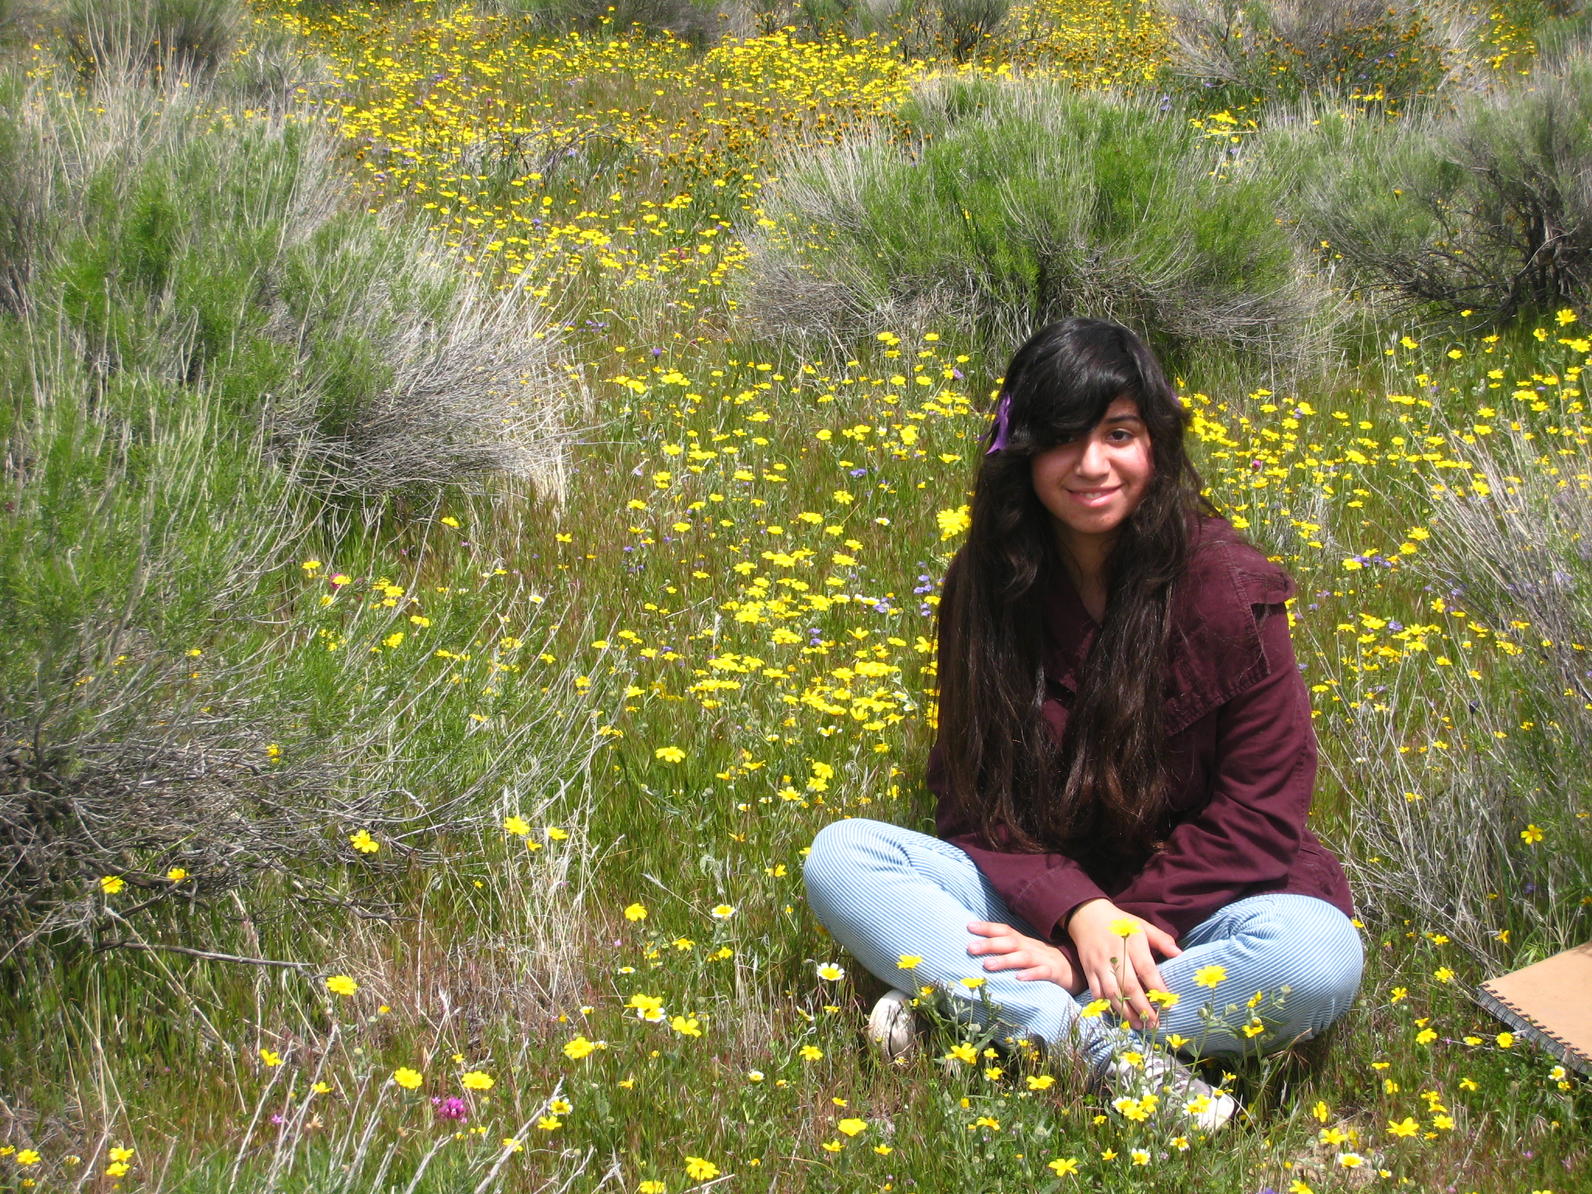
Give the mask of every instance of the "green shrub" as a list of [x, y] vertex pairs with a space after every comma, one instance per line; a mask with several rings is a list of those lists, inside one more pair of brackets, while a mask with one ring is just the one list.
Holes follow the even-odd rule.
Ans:
[[886, 2], [848, 6], [846, 24], [850, 32], [877, 32], [897, 40], [903, 54], [912, 57], [948, 56], [959, 62], [968, 60], [983, 42], [995, 32], [1005, 19], [1011, 5], [1010, 0], [884, 0]]
[[1042, 84], [986, 82], [933, 85], [902, 112], [915, 140], [904, 146], [880, 134], [848, 141], [808, 162], [790, 164], [766, 200], [779, 231], [754, 240], [747, 313], [770, 332], [847, 342], [869, 332], [935, 319], [972, 325], [1008, 342], [1044, 322], [1073, 312], [1118, 319], [1144, 329], [1163, 350], [1181, 358], [1205, 342], [1284, 360], [1321, 338], [1321, 295], [1276, 219], [1281, 197], [1267, 177], [1224, 173], [1225, 145], [1200, 140], [1183, 115], [1108, 96], [1076, 94]]
[[714, 39], [721, 32], [717, 7], [705, 0], [491, 0], [488, 9], [508, 16], [526, 18], [534, 28], [559, 34], [574, 29], [588, 30], [609, 29], [622, 32], [638, 27], [646, 32], [665, 33], [696, 45], [702, 45]]
[[1470, 30], [1454, 24], [1450, 13], [1429, 11], [1433, 6], [1401, 0], [1391, 5], [1384, 0], [1176, 0], [1171, 5], [1173, 56], [1170, 72], [1204, 89], [1216, 88], [1218, 102], [1256, 98], [1291, 98], [1314, 93], [1375, 95], [1394, 102], [1437, 92], [1460, 62], [1459, 50]]
[[1576, 4], [1563, 3], [1553, 5], [1533, 30], [1540, 63], [1549, 69], [1562, 70], [1576, 61], [1585, 59], [1592, 51], [1592, 9]]
[[[191, 913], [271, 872], [293, 874], [275, 915], [300, 916], [332, 863], [352, 858], [349, 829], [367, 828], [387, 843], [375, 869], [401, 868], [434, 833], [474, 826], [506, 787], [548, 788], [578, 769], [592, 727], [533, 682], [496, 681], [502, 750], [482, 751], [470, 714], [481, 699], [476, 684], [453, 685], [427, 649], [388, 650], [416, 607], [380, 601], [374, 560], [362, 566], [359, 544], [344, 544], [337, 556], [363, 582], [343, 594], [296, 563], [325, 550], [325, 513], [293, 475], [294, 461], [236, 412], [214, 383], [182, 384], [125, 368], [108, 378], [72, 354], [70, 328], [35, 324], [5, 324], [0, 391], [11, 414], [0, 494], [8, 516], [0, 526], [0, 732], [0, 963], [39, 942], [140, 940], [129, 921], [159, 919], [157, 937], [206, 946], [192, 937], [224, 927]], [[469, 642], [479, 631], [479, 606], [426, 608], [441, 642]], [[463, 593], [493, 562], [465, 556], [427, 561], [430, 578]], [[95, 881], [104, 874], [122, 877], [132, 897], [109, 908]], [[388, 574], [411, 592], [419, 583], [408, 571]], [[324, 610], [315, 598], [334, 591], [341, 600]], [[166, 877], [174, 866], [193, 877], [178, 884]], [[369, 892], [340, 896], [358, 907]]]
[[[562, 382], [539, 307], [461, 271], [415, 223], [374, 218], [349, 198], [337, 138], [306, 110], [289, 119], [223, 120], [207, 87], [156, 89], [103, 75], [82, 95], [35, 85], [0, 134], [0, 148], [51, 196], [50, 234], [25, 237], [10, 275], [24, 279], [25, 315], [0, 314], [0, 639], [0, 935], [9, 943], [98, 933], [106, 922], [91, 879], [125, 871], [150, 905], [214, 896], [265, 870], [336, 857], [351, 822], [420, 834], [462, 811], [393, 795], [443, 765], [453, 779], [528, 763], [459, 747], [473, 723], [448, 690], [418, 701], [440, 679], [417, 650], [407, 673], [363, 674], [409, 613], [355, 601], [328, 626], [363, 643], [343, 655], [320, 647], [307, 623], [288, 617], [304, 541], [345, 539], [345, 559], [360, 549], [346, 528], [376, 525], [394, 493], [434, 506], [441, 485], [481, 486], [505, 474], [554, 488], [563, 471]], [[549, 725], [530, 687], [510, 711], [519, 726]], [[175, 889], [162, 874], [176, 864], [204, 878]], [[448, 582], [462, 584], [492, 565], [468, 559]], [[289, 749], [281, 766], [266, 751], [273, 742]], [[482, 797], [466, 777], [463, 803]]]
[[71, 229], [44, 261], [29, 264], [103, 374], [133, 369], [180, 382], [210, 380], [241, 417], [261, 424], [303, 461], [297, 475], [327, 492], [366, 497], [505, 474], [542, 481], [559, 475], [561, 444], [548, 341], [533, 302], [457, 271], [415, 223], [387, 222], [351, 207], [338, 162], [338, 141], [311, 121], [285, 119], [218, 124], [188, 92], [140, 94], [135, 87], [102, 86], [88, 102], [38, 117], [54, 121], [56, 189], [70, 200], [53, 215]]
[[141, 74], [174, 70], [184, 75], [213, 73], [231, 52], [244, 17], [241, 0], [71, 0], [67, 9], [64, 34], [69, 53], [83, 75], [108, 72]]
[[1327, 240], [1361, 280], [1419, 304], [1502, 322], [1520, 313], [1582, 303], [1592, 296], [1592, 65], [1581, 62], [1558, 74], [1539, 74], [1534, 87], [1473, 98], [1445, 118], [1411, 123], [1361, 138], [1360, 151], [1342, 158], [1336, 170], [1324, 171], [1305, 188], [1301, 226], [1310, 240]]
[[[242, 693], [184, 680], [196, 667], [174, 645], [208, 641], [210, 621], [238, 576], [281, 554], [305, 528], [294, 522], [285, 478], [262, 465], [255, 442], [202, 391], [130, 372], [106, 380], [52, 348], [70, 342], [62, 336], [9, 345], [6, 405], [22, 417], [6, 440], [14, 461], [0, 484], [9, 512], [0, 535], [0, 628], [10, 645], [0, 677], [0, 730], [7, 742], [0, 769], [0, 925], [9, 950], [41, 936], [90, 935], [99, 915], [88, 882], [98, 874], [119, 873], [130, 858], [168, 859], [202, 875], [206, 893], [225, 891], [254, 871], [325, 837], [324, 820], [304, 798], [309, 775], [295, 766], [276, 776], [264, 767], [267, 726], [248, 726]], [[279, 836], [274, 846], [255, 834], [269, 822]], [[298, 809], [292, 833], [281, 815]]]

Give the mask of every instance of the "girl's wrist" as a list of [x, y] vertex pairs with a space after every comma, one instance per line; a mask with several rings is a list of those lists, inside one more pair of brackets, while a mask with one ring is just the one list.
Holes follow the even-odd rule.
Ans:
[[1110, 901], [1104, 897], [1095, 897], [1079, 904], [1069, 911], [1063, 920], [1062, 925], [1063, 931], [1070, 935], [1072, 927], [1079, 917], [1085, 910], [1101, 904], [1109, 905]]

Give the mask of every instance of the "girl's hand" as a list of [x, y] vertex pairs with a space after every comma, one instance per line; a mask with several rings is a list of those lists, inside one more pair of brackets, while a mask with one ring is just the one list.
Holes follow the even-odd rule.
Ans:
[[1141, 918], [1126, 913], [1103, 897], [1080, 905], [1067, 921], [1066, 930], [1076, 950], [1083, 979], [1097, 997], [1107, 999], [1113, 1012], [1136, 1029], [1158, 1026], [1158, 1013], [1145, 992], [1168, 989], [1157, 968], [1155, 956], [1170, 958], [1182, 953], [1172, 935]]
[[1083, 977], [1064, 949], [1018, 932], [1010, 926], [996, 922], [974, 921], [967, 928], [976, 938], [967, 951], [971, 956], [987, 958], [982, 967], [987, 971], [1017, 970], [1016, 978], [1021, 981], [1051, 981], [1075, 996], [1085, 988]]

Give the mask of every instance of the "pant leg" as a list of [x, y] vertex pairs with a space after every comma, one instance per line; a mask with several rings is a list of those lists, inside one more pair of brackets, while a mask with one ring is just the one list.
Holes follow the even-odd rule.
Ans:
[[[1184, 953], [1160, 964], [1161, 975], [1180, 1001], [1161, 1015], [1160, 1034], [1163, 1039], [1174, 1034], [1188, 1039], [1180, 1048], [1195, 1055], [1255, 1055], [1273, 1051], [1322, 1032], [1347, 1011], [1360, 985], [1364, 950], [1358, 933], [1345, 915], [1326, 901], [1305, 895], [1278, 893], [1247, 897], [1226, 906], [1189, 931], [1180, 941]], [[1199, 983], [1195, 977], [1202, 969], [1218, 965], [1225, 974], [1213, 988]]]
[[[947, 842], [900, 827], [863, 818], [832, 822], [817, 835], [803, 867], [810, 908], [838, 942], [871, 973], [893, 987], [913, 991], [930, 983], [950, 999], [952, 1013], [985, 1024], [992, 1006], [998, 1021], [1052, 1048], [1076, 1048], [1090, 1065], [1104, 1067], [1120, 1035], [1101, 1019], [1081, 1020], [1079, 1003], [1056, 983], [1019, 981], [1009, 972], [987, 972], [966, 950], [974, 939], [965, 926], [974, 919], [1005, 923], [1028, 935], [1042, 936], [1010, 911], [967, 854]], [[900, 968], [901, 955], [916, 955], [923, 960], [909, 970]], [[972, 976], [986, 980], [976, 991], [960, 981]]]

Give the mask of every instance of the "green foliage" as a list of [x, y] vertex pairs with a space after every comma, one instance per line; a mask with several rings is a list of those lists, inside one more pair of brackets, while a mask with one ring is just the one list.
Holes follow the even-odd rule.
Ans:
[[[131, 856], [148, 862], [152, 905], [225, 891], [286, 860], [323, 861], [341, 848], [328, 823], [446, 823], [437, 805], [395, 813], [380, 788], [338, 793], [349, 753], [368, 749], [368, 730], [314, 688], [368, 692], [362, 681], [337, 674], [370, 654], [320, 652], [338, 666], [281, 671], [269, 661], [293, 646], [254, 624], [276, 605], [281, 567], [306, 536], [361, 511], [375, 516], [393, 495], [434, 503], [438, 489], [506, 475], [550, 483], [560, 470], [560, 406], [549, 398], [550, 342], [516, 291], [495, 291], [453, 270], [415, 225], [381, 220], [348, 204], [333, 141], [313, 120], [218, 120], [201, 88], [161, 91], [100, 81], [89, 96], [29, 90], [0, 137], [0, 148], [49, 201], [50, 222], [6, 242], [24, 317], [0, 313], [4, 522], [0, 526], [0, 633], [10, 645], [0, 669], [0, 733], [13, 747], [0, 771], [0, 923], [11, 942], [98, 932], [96, 905], [83, 894], [84, 875], [122, 871]], [[453, 778], [502, 762], [463, 759], [453, 746], [466, 727], [433, 711], [424, 728], [404, 736], [402, 750], [426, 747], [449, 759]], [[172, 888], [157, 871], [176, 862], [205, 877], [202, 891]], [[224, 669], [186, 662], [218, 639], [236, 653]], [[270, 740], [305, 743], [292, 766], [268, 766]], [[367, 627], [379, 656], [396, 627], [383, 609]], [[275, 725], [271, 710], [318, 709]]]
[[1392, 103], [1432, 95], [1444, 85], [1459, 60], [1454, 43], [1468, 31], [1452, 29], [1444, 13], [1427, 11], [1437, 6], [1406, 2], [1389, 4], [1382, 0], [1179, 0], [1170, 6], [1174, 52], [1170, 72], [1203, 89], [1217, 89], [1209, 98], [1223, 104], [1258, 99], [1296, 98], [1308, 94], [1361, 95]]
[[214, 72], [232, 51], [245, 14], [240, 0], [69, 0], [63, 33], [70, 55], [81, 73], [90, 76], [106, 72], [144, 74], [175, 70], [183, 74], [208, 74]]
[[1592, 8], [1573, 3], [1544, 3], [1542, 19], [1536, 23], [1533, 30], [1540, 60], [1552, 69], [1561, 69], [1578, 59], [1585, 59], [1592, 50]]
[[[904, 55], [922, 57], [945, 55], [958, 62], [967, 61], [1001, 25], [1011, 7], [1010, 0], [896, 0], [881, 4], [862, 4], [849, 7], [843, 15], [846, 27], [853, 32], [878, 32], [895, 39]], [[814, 0], [803, 5], [804, 11], [812, 12]]]
[[1355, 152], [1319, 164], [1305, 192], [1301, 223], [1309, 237], [1327, 240], [1361, 280], [1450, 315], [1464, 311], [1495, 322], [1584, 302], [1592, 295], [1592, 100], [1592, 67], [1583, 62], [1538, 77], [1535, 86], [1469, 100], [1449, 116], [1359, 134]]
[[1223, 146], [1200, 141], [1181, 114], [1106, 96], [1074, 94], [1040, 84], [984, 81], [927, 88], [901, 114], [913, 137], [905, 147], [880, 136], [842, 146], [807, 164], [794, 163], [769, 198], [769, 211], [783, 222], [779, 239], [765, 239], [755, 250], [750, 306], [762, 325], [781, 334], [820, 335], [842, 343], [902, 319], [915, 323], [931, 317], [969, 323], [1006, 342], [1065, 313], [1086, 312], [1136, 325], [1180, 361], [1202, 342], [1228, 345], [1279, 359], [1298, 351], [1304, 336], [1317, 332], [1317, 296], [1277, 218], [1280, 191], [1264, 176], [1218, 177]]
[[574, 29], [589, 31], [608, 29], [621, 32], [636, 28], [648, 33], [665, 33], [695, 45], [703, 45], [713, 40], [722, 31], [717, 7], [705, 0], [491, 0], [487, 9], [507, 16], [524, 18], [535, 28], [546, 32], [561, 33]]

